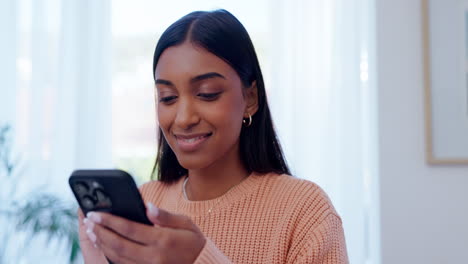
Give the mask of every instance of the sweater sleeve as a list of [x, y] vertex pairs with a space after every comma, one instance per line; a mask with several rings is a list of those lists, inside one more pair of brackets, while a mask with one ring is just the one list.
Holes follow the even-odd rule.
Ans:
[[296, 260], [294, 263], [333, 264], [345, 264], [349, 263], [341, 219], [336, 214], [331, 214], [325, 218], [323, 222], [312, 231], [305, 242]]
[[194, 263], [195, 264], [207, 264], [228, 263], [232, 263], [228, 258], [228, 257], [223, 254], [209, 238], [206, 238], [206, 242], [205, 245], [197, 258]]

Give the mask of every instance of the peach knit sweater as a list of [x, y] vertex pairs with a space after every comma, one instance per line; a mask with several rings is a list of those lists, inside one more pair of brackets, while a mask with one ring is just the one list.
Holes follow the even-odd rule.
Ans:
[[324, 191], [314, 183], [289, 176], [276, 174], [258, 175], [254, 173], [222, 196], [212, 200], [202, 201], [190, 201], [184, 198], [182, 191], [183, 179], [173, 184], [165, 184], [158, 181], [154, 181], [144, 184], [140, 189], [145, 202], [151, 202], [163, 209], [176, 213], [189, 216], [206, 236], [207, 242], [202, 250], [195, 263], [348, 263], [346, 248], [341, 220]]

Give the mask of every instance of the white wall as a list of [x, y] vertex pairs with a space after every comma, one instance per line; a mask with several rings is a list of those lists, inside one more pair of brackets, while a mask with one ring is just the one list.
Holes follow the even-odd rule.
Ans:
[[380, 185], [381, 205], [381, 214], [382, 264], [427, 263], [468, 263], [468, 166], [429, 166], [425, 161], [425, 154], [423, 65], [421, 23], [421, 0], [377, 0], [376, 10], [378, 95]]

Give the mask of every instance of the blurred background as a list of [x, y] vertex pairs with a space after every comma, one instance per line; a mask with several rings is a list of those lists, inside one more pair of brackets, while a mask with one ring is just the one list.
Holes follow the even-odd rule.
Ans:
[[[413, 263], [466, 263], [468, 253], [468, 164], [430, 166], [426, 160], [424, 52], [423, 54], [423, 0], [236, 0], [161, 1], [157, 0], [0, 0], [0, 185], [0, 263], [82, 263], [76, 232], [76, 206], [67, 182], [72, 170], [79, 168], [119, 168], [130, 172], [139, 185], [149, 180], [157, 146], [152, 57], [155, 46], [162, 32], [181, 16], [196, 10], [227, 9], [243, 23], [253, 40], [263, 72], [274, 121], [288, 161], [295, 176], [316, 182], [327, 192], [343, 220], [350, 262], [370, 264]], [[464, 0], [450, 0], [447, 5], [460, 5]]]

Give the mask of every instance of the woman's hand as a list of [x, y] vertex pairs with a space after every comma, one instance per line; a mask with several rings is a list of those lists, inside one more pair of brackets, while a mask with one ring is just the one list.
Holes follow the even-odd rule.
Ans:
[[91, 212], [87, 216], [86, 226], [89, 231], [87, 233], [91, 243], [96, 245], [113, 263], [193, 263], [198, 256], [207, 241], [204, 236], [195, 224], [186, 216], [173, 214], [156, 208], [149, 203], [147, 209], [147, 216], [154, 226], [150, 226], [138, 223], [106, 213]]
[[85, 219], [82, 210], [78, 208], [79, 228], [79, 241], [85, 264], [86, 263], [107, 264], [108, 262], [100, 249], [94, 246], [94, 243], [90, 240], [88, 235], [86, 233], [87, 227], [85, 226], [84, 219]]

